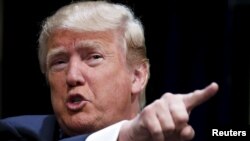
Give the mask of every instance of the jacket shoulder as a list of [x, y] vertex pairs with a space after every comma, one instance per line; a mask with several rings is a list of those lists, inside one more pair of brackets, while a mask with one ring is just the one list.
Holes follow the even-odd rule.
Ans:
[[59, 130], [57, 125], [56, 118], [52, 115], [25, 115], [21, 116], [11, 117], [0, 120], [0, 137], [1, 141], [3, 139], [7, 141], [10, 140], [17, 140], [17, 141], [24, 138], [28, 140], [46, 141], [53, 140], [56, 131]]

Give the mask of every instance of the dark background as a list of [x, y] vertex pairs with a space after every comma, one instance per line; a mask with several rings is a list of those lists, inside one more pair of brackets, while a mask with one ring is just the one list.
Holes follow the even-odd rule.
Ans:
[[[118, 2], [129, 5], [134, 11], [135, 15], [139, 17], [144, 25], [148, 55], [151, 63], [151, 77], [147, 89], [147, 103], [149, 104], [166, 92], [181, 93], [185, 93], [190, 92], [196, 89], [201, 89], [213, 81], [217, 82], [221, 88], [215, 97], [193, 110], [191, 114], [190, 123], [196, 131], [196, 136], [194, 140], [206, 140], [206, 136], [209, 136], [212, 128], [228, 128], [237, 127], [242, 128], [248, 125], [249, 111], [249, 85], [250, 75], [249, 77], [250, 55], [248, 49], [250, 45], [250, 3], [246, 0], [232, 1], [226, 0], [181, 1], [173, 0], [156, 1], [140, 0], [113, 0], [113, 2]], [[2, 118], [19, 115], [28, 114], [49, 114], [53, 113], [51, 108], [49, 91], [45, 79], [39, 69], [37, 54], [37, 42], [40, 26], [44, 18], [50, 15], [60, 7], [71, 2], [71, 0], [39, 0], [31, 1], [9, 0], [3, 0], [3, 44], [2, 79]]]

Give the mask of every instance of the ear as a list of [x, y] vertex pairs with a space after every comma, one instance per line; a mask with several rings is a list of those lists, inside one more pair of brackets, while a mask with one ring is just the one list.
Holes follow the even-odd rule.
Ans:
[[133, 71], [132, 86], [132, 94], [140, 94], [145, 87], [147, 83], [149, 74], [149, 65], [146, 63], [141, 63], [143, 64], [136, 65], [134, 70]]

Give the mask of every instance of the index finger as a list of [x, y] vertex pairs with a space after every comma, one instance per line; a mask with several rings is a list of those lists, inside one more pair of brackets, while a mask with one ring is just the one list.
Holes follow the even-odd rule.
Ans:
[[216, 94], [216, 91], [217, 93], [219, 87], [217, 83], [214, 82], [212, 83], [203, 89], [201, 90], [197, 90], [193, 92], [183, 96], [183, 100], [187, 110], [189, 111], [191, 110], [195, 107], [206, 101]]

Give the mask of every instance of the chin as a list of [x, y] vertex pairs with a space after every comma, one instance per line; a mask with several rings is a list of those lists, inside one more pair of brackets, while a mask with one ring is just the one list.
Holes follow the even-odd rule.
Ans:
[[62, 126], [64, 131], [69, 135], [74, 135], [85, 134], [92, 133], [96, 131], [101, 129], [101, 128], [105, 127], [105, 126], [99, 123], [95, 118], [91, 117], [86, 117], [86, 115], [80, 115], [80, 114], [78, 115], [71, 116], [68, 118], [63, 120], [65, 121], [61, 124]]

